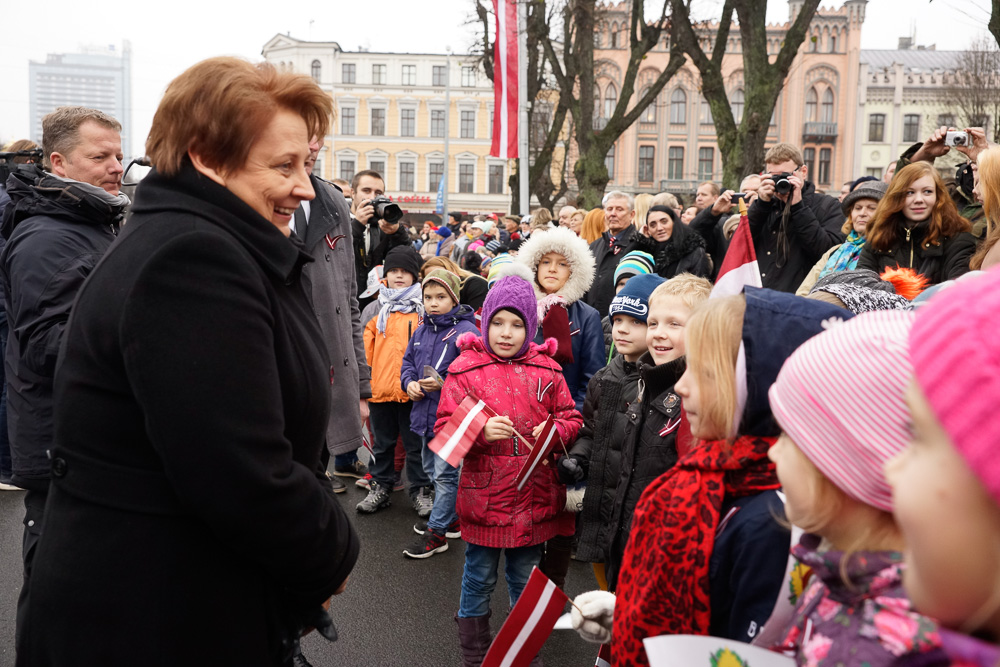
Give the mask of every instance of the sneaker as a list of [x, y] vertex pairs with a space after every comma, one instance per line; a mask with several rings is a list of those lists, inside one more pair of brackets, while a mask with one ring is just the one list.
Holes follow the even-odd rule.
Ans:
[[405, 487], [402, 481], [402, 471], [395, 471], [393, 490], [395, 492], [402, 491]]
[[357, 480], [355, 483], [356, 486], [367, 490], [370, 488], [370, 483], [373, 479], [370, 473], [368, 473], [362, 478]]
[[430, 488], [422, 486], [412, 498], [413, 507], [420, 518], [425, 518], [429, 517], [433, 508], [433, 499]]
[[[451, 539], [461, 539], [461, 530], [459, 521], [457, 518], [447, 527], [445, 534], [446, 538]], [[413, 527], [414, 532], [419, 535], [424, 535], [428, 527], [428, 522], [424, 519], [419, 519], [418, 521]]]
[[370, 484], [369, 492], [364, 500], [357, 504], [356, 508], [358, 512], [371, 514], [390, 506], [391, 502], [390, 492], [384, 487], [373, 480]]
[[334, 476], [330, 476], [330, 480], [335, 494], [340, 494], [346, 492], [347, 487], [343, 481], [338, 478]]
[[339, 466], [335, 466], [333, 475], [341, 477], [349, 477], [359, 479], [365, 478], [368, 475], [369, 471], [366, 465], [359, 460], [357, 460], [352, 464]]
[[423, 559], [444, 551], [448, 550], [448, 543], [445, 536], [438, 534], [429, 529], [423, 536], [416, 539], [412, 545], [403, 550], [403, 555], [415, 559]]

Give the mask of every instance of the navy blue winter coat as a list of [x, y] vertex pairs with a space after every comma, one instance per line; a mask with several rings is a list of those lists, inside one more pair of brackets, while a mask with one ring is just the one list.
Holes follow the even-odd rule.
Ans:
[[[473, 309], [467, 305], [460, 305], [443, 315], [425, 315], [423, 322], [410, 339], [402, 362], [401, 385], [404, 391], [410, 382], [417, 381], [424, 377], [423, 369], [425, 365], [434, 367], [444, 380], [447, 376], [448, 366], [461, 354], [456, 342], [461, 333], [470, 332], [479, 335]], [[424, 437], [433, 437], [440, 392], [425, 392], [425, 398], [412, 403], [410, 415], [410, 427], [413, 432]]]
[[[580, 300], [573, 303], [567, 307], [570, 329], [573, 363], [562, 364], [563, 374], [572, 395], [578, 411], [582, 411], [588, 385], [594, 374], [606, 365], [607, 360], [601, 318], [596, 309]], [[540, 326], [533, 341], [540, 344], [545, 341]]]

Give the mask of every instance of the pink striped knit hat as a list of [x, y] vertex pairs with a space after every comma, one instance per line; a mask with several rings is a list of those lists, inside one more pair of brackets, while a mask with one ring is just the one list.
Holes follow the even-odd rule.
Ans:
[[1000, 505], [1000, 458], [997, 454], [997, 444], [1000, 440], [1000, 410], [996, 407], [1000, 393], [1000, 352], [997, 336], [1000, 325], [1000, 270], [993, 269], [980, 276], [959, 280], [933, 297], [919, 310], [910, 337], [910, 354], [917, 383], [930, 404], [935, 417], [949, 437], [953, 445], [996, 502]]
[[904, 449], [909, 441], [909, 413], [903, 397], [913, 374], [907, 347], [914, 314], [902, 311], [878, 311], [860, 315], [812, 338], [795, 351], [784, 364], [769, 393], [773, 414], [784, 431], [823, 475], [850, 497], [887, 512], [892, 510], [891, 491], [883, 472], [884, 464]]

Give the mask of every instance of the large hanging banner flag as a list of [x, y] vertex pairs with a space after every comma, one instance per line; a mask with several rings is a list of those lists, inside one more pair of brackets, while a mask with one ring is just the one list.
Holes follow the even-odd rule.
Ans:
[[509, 159], [518, 157], [519, 109], [519, 91], [518, 14], [515, 0], [493, 0], [496, 19], [496, 35], [494, 45], [494, 75], [495, 105], [490, 155]]

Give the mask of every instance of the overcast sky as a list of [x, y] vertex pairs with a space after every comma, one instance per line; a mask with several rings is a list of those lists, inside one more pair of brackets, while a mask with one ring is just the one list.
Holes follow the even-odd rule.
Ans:
[[[111, 9], [74, 0], [47, 0], [43, 2], [3, 1], [0, 17], [4, 30], [3, 64], [0, 68], [0, 144], [28, 135], [28, 60], [44, 61], [48, 53], [73, 52], [84, 46], [115, 46], [120, 51], [123, 40], [131, 40], [133, 53], [133, 107], [137, 141], [145, 135], [166, 83], [190, 65], [209, 56], [231, 54], [259, 60], [262, 45], [278, 32], [305, 39], [338, 41], [346, 51], [363, 46], [375, 51], [443, 52], [448, 45], [457, 53], [467, 52], [476, 38], [469, 24], [474, 0], [433, 0], [427, 3], [410, 0], [369, 0], [365, 2], [282, 2], [245, 0], [237, 5], [203, 0], [172, 0], [168, 3], [120, 3]], [[991, 0], [870, 0], [862, 36], [863, 49], [896, 49], [898, 37], [915, 32], [919, 44], [937, 44], [938, 49], [963, 49], [977, 36], [985, 34]], [[716, 17], [721, 0], [695, 0], [694, 12], [702, 18]], [[787, 0], [769, 0], [769, 22], [787, 21]], [[824, 0], [823, 5], [839, 6], [842, 0]], [[661, 5], [657, 0], [649, 0], [646, 5]]]

